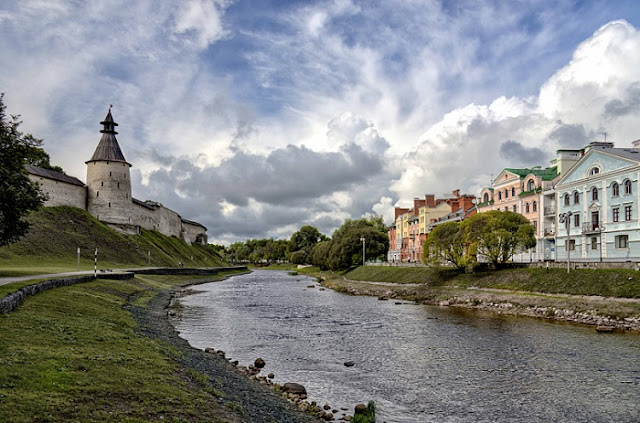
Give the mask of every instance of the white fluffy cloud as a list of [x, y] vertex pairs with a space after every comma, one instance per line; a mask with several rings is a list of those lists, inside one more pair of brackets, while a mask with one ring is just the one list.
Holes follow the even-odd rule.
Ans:
[[[630, 142], [640, 137], [637, 123], [640, 116], [640, 32], [626, 21], [614, 21], [605, 25], [577, 47], [570, 62], [554, 74], [543, 84], [537, 97], [517, 98], [498, 98], [488, 105], [470, 105], [453, 110], [432, 126], [420, 137], [418, 145], [397, 163], [401, 171], [401, 177], [392, 183], [391, 189], [404, 204], [416, 195], [434, 191], [445, 192], [458, 187], [474, 195], [505, 167], [547, 165], [559, 147], [583, 147], [589, 140], [603, 140], [602, 132], [608, 132], [608, 139], [620, 146], [629, 146]], [[532, 158], [541, 158], [536, 163]]]

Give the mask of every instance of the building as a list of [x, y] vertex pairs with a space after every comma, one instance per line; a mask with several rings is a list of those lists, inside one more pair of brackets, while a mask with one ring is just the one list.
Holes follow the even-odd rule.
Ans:
[[458, 211], [468, 212], [474, 208], [475, 196], [460, 194], [460, 190], [454, 190], [451, 195], [443, 198], [436, 199], [434, 194], [426, 194], [424, 199], [414, 198], [412, 208], [394, 208], [394, 223], [388, 228], [389, 246], [387, 260], [391, 262], [417, 262], [421, 260], [424, 242], [426, 241], [428, 234], [432, 229], [431, 223], [438, 221], [445, 216]]
[[567, 172], [582, 157], [583, 150], [558, 150], [556, 158], [551, 161], [551, 166], [544, 168], [538, 166], [530, 168], [504, 168], [490, 186], [483, 188], [480, 194], [480, 201], [477, 205], [477, 213], [487, 212], [491, 210], [510, 211], [521, 214], [527, 218], [534, 226], [537, 243], [536, 249], [518, 254], [513, 258], [518, 261], [535, 261], [554, 258], [555, 251], [556, 203], [554, 187], [561, 175]]
[[557, 212], [556, 230], [557, 260], [586, 261], [640, 261], [640, 222], [638, 218], [638, 212], [640, 193], [638, 183], [640, 176], [640, 140], [633, 143], [634, 148], [615, 148], [613, 143], [592, 143], [585, 148], [584, 154], [577, 162], [555, 185]]
[[117, 141], [115, 128], [118, 124], [114, 121], [110, 110], [102, 123], [101, 138], [92, 157], [86, 162], [87, 166], [86, 185], [76, 178], [62, 173], [31, 166], [26, 167], [30, 179], [38, 183], [47, 196], [45, 206], [71, 206], [85, 209], [92, 215], [114, 229], [126, 234], [140, 234], [140, 228], [157, 231], [168, 236], [175, 236], [188, 243], [199, 243], [203, 245], [207, 243], [206, 228], [199, 223], [184, 219], [176, 212], [156, 202], [136, 200], [131, 194], [130, 164], [126, 160]]

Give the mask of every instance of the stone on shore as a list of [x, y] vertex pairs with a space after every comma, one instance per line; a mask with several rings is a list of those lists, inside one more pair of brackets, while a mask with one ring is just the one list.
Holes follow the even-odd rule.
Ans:
[[281, 388], [283, 392], [289, 393], [297, 395], [306, 395], [306, 391], [305, 387], [297, 383], [290, 382], [286, 382]]
[[265, 362], [262, 358], [257, 358], [254, 363], [254, 365], [256, 369], [260, 369], [264, 368], [266, 363]]
[[354, 415], [360, 414], [363, 414], [367, 412], [367, 406], [364, 404], [358, 404], [355, 406]]
[[353, 367], [355, 364], [355, 362], [351, 361], [346, 361], [345, 363], [344, 361], [344, 366], [349, 367]]

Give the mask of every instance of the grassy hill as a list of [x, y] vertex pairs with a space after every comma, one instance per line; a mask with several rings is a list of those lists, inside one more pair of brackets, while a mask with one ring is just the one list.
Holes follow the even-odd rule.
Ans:
[[[30, 215], [31, 228], [29, 234], [18, 242], [7, 247], [0, 248], [0, 277], [27, 274], [38, 274], [93, 269], [94, 251], [98, 248], [98, 269], [113, 268], [157, 266], [177, 266], [180, 261], [187, 267], [211, 267], [228, 265], [221, 257], [209, 247], [198, 245], [189, 246], [178, 238], [166, 236], [154, 231], [142, 230], [142, 234], [138, 236], [123, 235], [113, 230], [83, 210], [71, 207], [46, 207]], [[80, 248], [80, 269], [77, 264], [77, 248]], [[150, 265], [148, 261], [149, 250], [151, 254]]]

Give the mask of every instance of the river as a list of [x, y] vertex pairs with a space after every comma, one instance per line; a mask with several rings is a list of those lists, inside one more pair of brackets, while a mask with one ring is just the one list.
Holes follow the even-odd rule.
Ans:
[[[353, 412], [355, 404], [375, 400], [378, 410], [378, 422], [398, 423], [415, 422], [640, 422], [640, 337], [636, 334], [597, 334], [593, 328], [526, 318], [503, 317], [479, 312], [378, 300], [371, 297], [356, 297], [320, 289], [315, 280], [278, 271], [257, 270], [252, 273], [194, 287], [198, 292], [180, 299], [183, 310], [175, 328], [196, 348], [214, 347], [247, 366], [260, 356], [267, 362], [263, 375], [273, 371], [277, 383], [298, 382], [307, 388], [309, 399]], [[354, 361], [354, 367], [344, 367], [345, 361]]]

